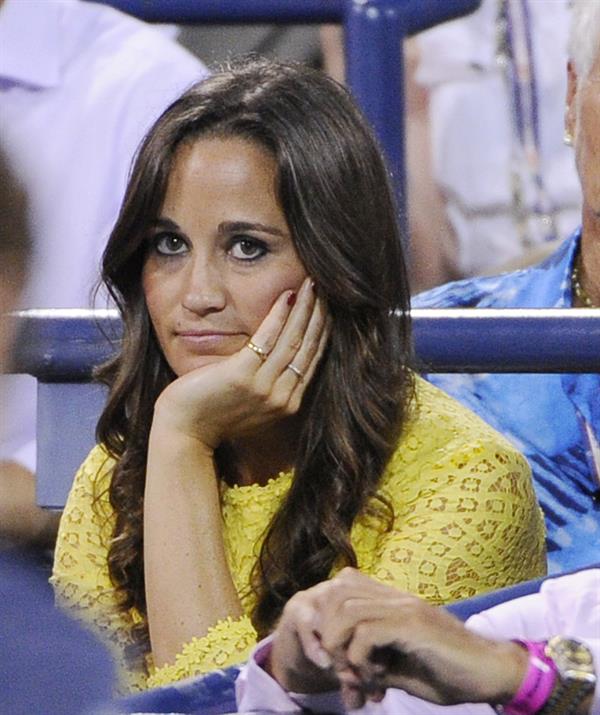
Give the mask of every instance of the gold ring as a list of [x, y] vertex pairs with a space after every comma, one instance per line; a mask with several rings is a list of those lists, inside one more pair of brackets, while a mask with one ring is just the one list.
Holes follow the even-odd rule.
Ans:
[[298, 378], [301, 382], [304, 378], [304, 375], [301, 370], [296, 367], [293, 363], [289, 363], [286, 367], [286, 368], [291, 370]]
[[263, 362], [267, 359], [268, 353], [265, 349], [255, 344], [249, 339], [245, 346], [254, 352]]

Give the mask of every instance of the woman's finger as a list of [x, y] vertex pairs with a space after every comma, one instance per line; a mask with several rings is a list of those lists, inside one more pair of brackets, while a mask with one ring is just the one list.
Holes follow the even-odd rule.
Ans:
[[[297, 300], [286, 321], [271, 351], [268, 359], [264, 364], [261, 372], [265, 380], [270, 381], [274, 384], [287, 368], [288, 364], [293, 363], [298, 354], [307, 343], [314, 338], [315, 327], [309, 332], [309, 327], [315, 311], [316, 303], [316, 298], [311, 279], [307, 278], [303, 283], [298, 293]], [[303, 365], [297, 368], [302, 370]], [[290, 385], [294, 384], [293, 380]]]
[[330, 333], [329, 320], [323, 315], [324, 309], [316, 304], [315, 311], [319, 310], [320, 314], [315, 321], [314, 332], [314, 339], [311, 335], [310, 342], [310, 349], [307, 348], [305, 352], [301, 355], [299, 354], [294, 358], [293, 363], [287, 365], [287, 370], [291, 370], [292, 366], [300, 371], [301, 375], [296, 375], [297, 379], [293, 388], [290, 398], [299, 403], [306, 388], [311, 381], [326, 348]]
[[249, 361], [258, 368], [267, 360], [284, 328], [292, 310], [296, 297], [295, 291], [289, 290], [280, 295], [263, 321], [241, 352], [245, 360]]

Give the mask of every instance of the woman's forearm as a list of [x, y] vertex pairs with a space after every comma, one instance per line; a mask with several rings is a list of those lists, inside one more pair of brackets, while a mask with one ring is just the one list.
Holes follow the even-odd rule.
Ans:
[[172, 662], [184, 644], [193, 638], [205, 635], [208, 629], [222, 618], [241, 616], [242, 610], [227, 562], [223, 539], [218, 487], [212, 451], [196, 439], [160, 428], [154, 425], [150, 436], [144, 514], [144, 566], [149, 629], [154, 661], [157, 666]]

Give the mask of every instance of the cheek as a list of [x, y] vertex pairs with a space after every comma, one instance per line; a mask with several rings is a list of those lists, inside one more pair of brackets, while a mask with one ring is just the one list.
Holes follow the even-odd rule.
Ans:
[[[598, 158], [600, 151], [600, 97], [586, 95], [582, 101], [582, 106], [578, 108], [576, 139], [576, 146], [582, 159], [588, 162]], [[584, 168], [588, 171], [597, 166], [585, 166]]]
[[600, 188], [600, 127], [595, 128], [595, 133], [591, 131], [592, 127], [586, 127], [582, 126], [582, 130], [579, 140], [576, 153], [576, 161], [584, 195], [587, 196], [587, 201], [593, 200], [595, 204], [600, 197], [598, 195]]
[[307, 273], [301, 265], [300, 267], [276, 274], [270, 277], [264, 277], [254, 285], [252, 290], [245, 290], [240, 305], [239, 314], [243, 316], [250, 332], [254, 332], [260, 325], [278, 298], [286, 291], [291, 290], [298, 291]]

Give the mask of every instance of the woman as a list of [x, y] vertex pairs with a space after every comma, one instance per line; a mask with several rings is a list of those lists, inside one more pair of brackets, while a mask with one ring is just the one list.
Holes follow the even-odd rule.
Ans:
[[99, 443], [78, 473], [62, 520], [53, 579], [59, 594], [116, 642], [131, 688], [155, 685], [243, 660], [258, 636], [271, 630], [288, 598], [347, 564], [439, 603], [543, 573], [543, 529], [524, 460], [479, 420], [412, 374], [409, 368], [408, 288], [394, 208], [384, 165], [372, 135], [343, 88], [306, 67], [257, 61], [224, 71], [189, 90], [161, 116], [140, 149], [120, 215], [105, 252], [102, 276], [124, 316], [124, 349], [105, 374], [112, 389], [98, 428]]

